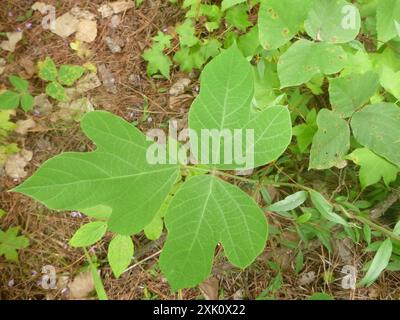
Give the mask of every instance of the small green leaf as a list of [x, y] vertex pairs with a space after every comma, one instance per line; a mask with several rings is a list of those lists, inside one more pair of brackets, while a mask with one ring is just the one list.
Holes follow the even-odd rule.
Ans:
[[59, 70], [58, 77], [59, 83], [63, 85], [70, 86], [71, 86], [80, 78], [81, 78], [85, 71], [85, 68], [80, 66], [66, 65], [62, 65]]
[[27, 112], [28, 111], [32, 109], [34, 102], [34, 97], [28, 93], [21, 95], [21, 106], [23, 110]]
[[224, 11], [238, 4], [246, 2], [248, 0], [223, 0], [221, 6], [221, 10]]
[[387, 186], [392, 182], [396, 180], [397, 174], [399, 172], [399, 168], [374, 153], [366, 148], [360, 148], [353, 151], [347, 158], [352, 161], [356, 164], [360, 166], [359, 178], [363, 189], [371, 185], [378, 183], [382, 178]]
[[134, 251], [134, 245], [130, 236], [116, 235], [112, 240], [109, 245], [108, 250], [108, 260], [114, 274], [116, 278], [119, 278], [122, 273], [124, 272], [131, 262], [133, 257]]
[[0, 218], [1, 218], [6, 215], [6, 212], [4, 210], [0, 209]]
[[57, 68], [54, 62], [50, 57], [46, 57], [44, 61], [39, 61], [38, 64], [38, 68], [39, 70], [38, 75], [42, 80], [50, 82], [51, 81], [55, 81], [57, 77]]
[[392, 247], [393, 249], [392, 243], [390, 239], [386, 239], [379, 247], [378, 251], [377, 251], [373, 260], [366, 274], [359, 284], [361, 286], [368, 286], [372, 284], [379, 276], [385, 269], [389, 263], [392, 252]]
[[244, 31], [249, 27], [252, 25], [249, 20], [248, 10], [248, 6], [246, 4], [242, 4], [233, 7], [228, 10], [226, 14], [225, 21], [226, 19], [227, 24], [238, 29], [242, 31]]
[[146, 50], [142, 56], [148, 62], [147, 69], [147, 73], [151, 76], [160, 72], [165, 78], [170, 79], [170, 68], [172, 65], [170, 58], [164, 54], [163, 49], [160, 45], [154, 45], [151, 49]]
[[91, 245], [95, 243], [101, 239], [105, 234], [107, 230], [107, 222], [97, 221], [96, 222], [92, 222], [84, 225], [79, 228], [71, 239], [70, 238], [69, 244], [74, 247], [86, 247]]
[[292, 45], [281, 57], [278, 63], [278, 73], [281, 83], [281, 88], [300, 85], [310, 81], [314, 76], [319, 74], [328, 75], [336, 73], [340, 71], [344, 68], [347, 55], [341, 47], [332, 44], [321, 42], [317, 42], [317, 43], [306, 40], [299, 40]]
[[345, 220], [340, 216], [338, 214], [334, 213], [333, 208], [330, 203], [326, 200], [324, 196], [317, 192], [313, 190], [314, 191], [310, 191], [311, 200], [312, 202], [320, 213], [322, 217], [323, 217], [329, 221], [348, 227], [349, 226], [346, 220]]
[[68, 101], [68, 97], [64, 88], [62, 85], [56, 82], [50, 82], [46, 87], [46, 94], [55, 99], [62, 102]]
[[0, 256], [4, 255], [6, 259], [11, 261], [18, 262], [18, 250], [25, 248], [29, 246], [29, 239], [24, 236], [18, 236], [19, 228], [17, 227], [13, 227], [4, 232], [4, 231], [0, 230]]
[[20, 102], [20, 98], [19, 94], [12, 91], [5, 91], [4, 93], [0, 94], [0, 109], [14, 109], [18, 107]]
[[29, 86], [29, 82], [17, 76], [13, 75], [12, 75], [8, 77], [10, 82], [14, 87], [15, 89], [21, 93], [25, 93], [28, 90]]
[[144, 232], [146, 237], [150, 240], [154, 240], [158, 239], [161, 235], [164, 227], [163, 219], [159, 216], [156, 216], [151, 223], [144, 228]]
[[181, 46], [185, 46], [190, 47], [194, 46], [199, 43], [199, 39], [195, 36], [195, 27], [194, 27], [192, 19], [186, 19], [183, 24], [179, 25], [176, 29], [177, 34], [179, 35], [180, 43]]
[[321, 170], [324, 169], [328, 169], [334, 166], [341, 168], [346, 164], [344, 159], [350, 147], [350, 129], [347, 122], [331, 111], [327, 109], [322, 109], [319, 113], [317, 119], [318, 130], [313, 139], [312, 146], [310, 153], [310, 159], [309, 168]]
[[327, 293], [319, 292], [320, 293], [315, 293], [311, 295], [311, 296], [306, 299], [308, 300], [334, 300], [334, 298], [328, 294]]
[[285, 198], [285, 199], [275, 203], [267, 207], [267, 210], [272, 211], [276, 211], [280, 212], [285, 211], [289, 211], [294, 209], [298, 207], [306, 201], [308, 197], [308, 193], [305, 191], [300, 191]]
[[393, 233], [400, 236], [400, 221], [398, 221], [395, 226], [393, 230]]

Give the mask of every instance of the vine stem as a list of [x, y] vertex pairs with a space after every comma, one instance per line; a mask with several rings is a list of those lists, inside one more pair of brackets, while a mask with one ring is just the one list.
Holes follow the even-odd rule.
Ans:
[[[280, 187], [291, 187], [304, 190], [309, 192], [314, 189], [295, 183], [277, 182], [264, 183], [258, 180], [254, 180], [238, 176], [224, 172], [209, 168], [204, 168], [196, 167], [192, 166], [182, 165], [182, 167], [189, 170], [200, 171], [206, 173], [212, 173], [213, 175], [217, 175], [237, 180], [248, 183], [254, 184], [275, 186]], [[356, 220], [367, 225], [376, 231], [378, 231], [395, 240], [400, 241], [400, 235], [398, 235], [384, 227], [364, 217], [357, 215], [355, 215], [346, 210], [342, 205], [334, 205], [339, 208], [342, 213], [346, 216], [351, 219]]]
[[367, 225], [373, 229], [377, 231], [381, 232], [387, 236], [395, 240], [400, 241], [400, 236], [384, 227], [378, 224], [367, 218], [357, 215], [355, 215], [347, 211], [343, 206], [339, 205], [336, 206], [346, 215], [346, 216], [350, 218], [358, 221]]

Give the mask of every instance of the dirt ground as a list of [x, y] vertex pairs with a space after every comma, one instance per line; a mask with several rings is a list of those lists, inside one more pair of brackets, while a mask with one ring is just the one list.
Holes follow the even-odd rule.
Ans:
[[[121, 21], [116, 29], [109, 28], [110, 18], [97, 17], [98, 33], [96, 40], [88, 46], [94, 55], [88, 60], [98, 66], [104, 64], [115, 77], [117, 91], [110, 94], [103, 85], [89, 92], [88, 96], [97, 109], [108, 110], [130, 121], [146, 119], [139, 125], [142, 130], [160, 126], [170, 118], [185, 119], [191, 99], [186, 99], [177, 107], [170, 104], [168, 89], [179, 79], [186, 76], [173, 69], [170, 81], [149, 78], [146, 73], [146, 65], [141, 56], [158, 30], [173, 29], [175, 25], [184, 15], [179, 9], [161, 0], [145, 0], [140, 8], [129, 10], [121, 15]], [[73, 234], [87, 219], [68, 212], [54, 212], [24, 196], [6, 191], [21, 183], [8, 177], [1, 171], [0, 180], [0, 207], [9, 213], [1, 220], [1, 229], [20, 225], [22, 233], [30, 239], [30, 247], [20, 251], [19, 263], [11, 263], [0, 257], [0, 299], [68, 299], [68, 292], [62, 289], [44, 290], [40, 284], [43, 266], [54, 266], [58, 275], [71, 279], [87, 265], [83, 251], [68, 246], [68, 241]], [[305, 251], [305, 267], [299, 275], [294, 272], [295, 258], [294, 251], [280, 243], [272, 236], [268, 242], [265, 251], [252, 266], [244, 271], [233, 268], [223, 257], [221, 249], [217, 249], [213, 275], [218, 281], [219, 296], [224, 299], [254, 299], [270, 287], [277, 273], [267, 265], [271, 260], [280, 266], [283, 273], [283, 284], [274, 295], [279, 299], [303, 299], [315, 292], [325, 291], [338, 299], [392, 299], [400, 297], [399, 276], [393, 273], [383, 275], [379, 281], [367, 289], [346, 290], [341, 288], [340, 271], [343, 265], [338, 255], [329, 255], [317, 241], [311, 250]], [[142, 235], [135, 236], [135, 259], [130, 270], [122, 275], [120, 279], [115, 279], [107, 263], [107, 247], [112, 235], [107, 236], [89, 251], [96, 254], [107, 294], [110, 299], [203, 299], [203, 292], [198, 288], [173, 293], [158, 269], [158, 254], [164, 240], [150, 242]], [[14, 53], [1, 52], [1, 56], [8, 61], [6, 69], [0, 77], [0, 84], [6, 84], [8, 74], [21, 74], [24, 70], [19, 61], [26, 59], [35, 63], [49, 55], [58, 64], [80, 64], [84, 63], [69, 46], [69, 41], [41, 28], [41, 15], [36, 12], [31, 18], [21, 23], [16, 22], [16, 16], [25, 13], [35, 1], [23, 0], [3, 0], [0, 9], [0, 32], [14, 31], [19, 28], [24, 30], [24, 39], [18, 44]], [[26, 168], [30, 175], [46, 160], [63, 151], [90, 151], [93, 147], [80, 131], [79, 123], [75, 121], [50, 121], [50, 115], [18, 111], [13, 120], [32, 118], [37, 125], [24, 136], [13, 134], [9, 140], [33, 152], [33, 158]], [[97, 8], [104, 0], [90, 0], [53, 1], [47, 0], [43, 2], [57, 6], [57, 16], [76, 6], [97, 14]], [[107, 36], [117, 36], [123, 39], [125, 44], [121, 53], [112, 54], [104, 41]], [[296, 235], [287, 231], [285, 221], [272, 215], [269, 222], [281, 230], [289, 239]], [[43, 82], [34, 77], [30, 81], [34, 95], [44, 92]], [[354, 247], [354, 263], [361, 266], [369, 258], [361, 254], [361, 248]], [[336, 280], [328, 284], [324, 280], [324, 274], [330, 270], [335, 274]], [[301, 280], [303, 275], [312, 272], [313, 276], [309, 284]], [[194, 96], [198, 83], [195, 75], [191, 75]]]

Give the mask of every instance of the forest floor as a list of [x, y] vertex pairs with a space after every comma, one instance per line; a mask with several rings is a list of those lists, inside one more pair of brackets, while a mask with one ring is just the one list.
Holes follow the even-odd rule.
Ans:
[[[145, 130], [162, 126], [168, 120], [172, 118], [185, 120], [189, 106], [198, 89], [198, 74], [190, 74], [191, 86], [180, 99], [172, 99], [168, 91], [177, 80], [190, 77], [173, 69], [170, 81], [150, 78], [146, 73], [146, 65], [141, 56], [158, 30], [172, 29], [184, 14], [177, 8], [161, 0], [145, 0], [141, 6], [119, 14], [120, 22], [112, 27], [111, 17], [103, 19], [97, 9], [105, 0], [43, 1], [56, 6], [57, 17], [77, 6], [96, 15], [98, 33], [95, 41], [87, 45], [92, 54], [89, 58], [81, 59], [70, 47], [68, 40], [41, 28], [42, 15], [36, 12], [24, 22], [16, 22], [18, 16], [25, 14], [35, 1], [26, 0], [6, 1], [0, 6], [0, 33], [23, 29], [24, 35], [13, 53], [2, 51], [0, 55], [7, 63], [4, 71], [0, 76], [0, 86], [6, 84], [9, 74], [19, 74], [30, 79], [31, 88], [34, 95], [44, 92], [43, 83], [30, 73], [32, 66], [49, 55], [57, 64], [82, 64], [89, 61], [98, 67], [104, 65], [116, 80], [113, 88], [102, 85], [86, 93], [95, 109], [111, 111], [129, 121], [138, 121], [140, 129]], [[304, 267], [299, 274], [295, 272], [295, 252], [270, 238], [264, 252], [253, 265], [244, 271], [234, 268], [217, 252], [212, 278], [199, 288], [184, 290], [178, 294], [172, 292], [158, 269], [158, 256], [164, 238], [152, 243], [140, 235], [135, 237], [135, 258], [129, 271], [125, 272], [119, 279], [115, 279], [107, 263], [107, 246], [110, 240], [108, 236], [89, 250], [96, 254], [105, 289], [110, 299], [200, 299], [214, 297], [225, 299], [251, 299], [273, 295], [279, 299], [303, 299], [315, 292], [325, 291], [337, 299], [388, 299], [400, 296], [398, 285], [400, 278], [393, 273], [385, 274], [372, 287], [350, 290], [342, 288], [340, 275], [343, 264], [339, 250], [330, 255], [318, 240], [304, 254]], [[23, 195], [7, 192], [24, 180], [9, 178], [2, 169], [0, 173], [0, 207], [8, 213], [1, 221], [1, 229], [20, 225], [21, 233], [30, 239], [29, 247], [20, 251], [18, 263], [9, 262], [0, 256], [0, 299], [69, 299], [67, 284], [87, 266], [84, 251], [69, 247], [68, 241], [77, 229], [89, 219], [76, 213], [51, 211]], [[61, 115], [54, 117], [54, 112], [16, 112], [13, 121], [32, 119], [35, 124], [24, 134], [13, 133], [9, 140], [24, 149], [32, 151], [33, 157], [25, 168], [29, 176], [46, 160], [64, 151], [77, 151], [92, 150], [93, 146], [80, 130], [79, 122]], [[54, 267], [58, 277], [57, 289], [47, 290], [41, 286], [42, 268], [49, 265]], [[362, 254], [362, 248], [352, 244], [351, 258], [355, 264], [361, 265], [369, 258]], [[112, 53], [106, 43], [107, 36], [123, 42], [121, 53]], [[285, 221], [272, 215], [269, 222], [279, 229], [285, 230]], [[277, 271], [270, 267], [268, 261], [272, 261], [282, 269], [282, 279], [277, 279]], [[330, 272], [335, 275], [335, 281], [326, 281]], [[297, 235], [287, 233], [288, 240]]]

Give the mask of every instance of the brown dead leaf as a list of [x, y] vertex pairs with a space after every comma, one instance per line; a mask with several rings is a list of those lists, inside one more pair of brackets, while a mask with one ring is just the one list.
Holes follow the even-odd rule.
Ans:
[[70, 13], [80, 20], [94, 20], [96, 17], [96, 15], [87, 10], [82, 9], [78, 7], [75, 7], [70, 10]]
[[218, 300], [219, 280], [214, 277], [210, 277], [210, 278], [206, 280], [198, 286], [203, 295], [206, 300]]
[[101, 14], [102, 18], [106, 18], [112, 16], [114, 12], [112, 8], [112, 7], [107, 4], [103, 4], [98, 8], [98, 12]]
[[76, 37], [76, 41], [77, 40], [89, 43], [93, 42], [96, 39], [97, 35], [97, 23], [96, 21], [88, 20], [81, 20], [78, 25]]
[[14, 52], [16, 47], [16, 44], [22, 39], [23, 33], [24, 32], [8, 32], [6, 33], [8, 40], [5, 40], [0, 43], [0, 48], [7, 51]]
[[29, 130], [30, 129], [34, 128], [36, 125], [35, 121], [33, 119], [29, 118], [30, 119], [22, 120], [18, 120], [16, 124], [17, 126], [15, 130], [15, 132], [21, 135], [26, 135]]
[[26, 79], [29, 79], [33, 77], [33, 76], [36, 72], [36, 67], [33, 61], [29, 59], [25, 58], [23, 58], [18, 61], [18, 62], [20, 66], [24, 68], [24, 70], [21, 74], [22, 77]]
[[0, 58], [0, 75], [4, 72], [6, 64], [6, 60], [4, 58]]
[[113, 10], [114, 14], [117, 14], [135, 7], [135, 2], [133, 1], [117, 1], [115, 2], [109, 3], [109, 5]]
[[185, 93], [191, 82], [191, 79], [187, 78], [184, 78], [180, 79], [170, 88], [169, 93], [172, 96], [178, 96]]
[[73, 15], [69, 12], [67, 12], [61, 16], [56, 19], [55, 24], [55, 29], [50, 31], [56, 34], [63, 38], [66, 38], [78, 31], [78, 26], [80, 21]]
[[5, 165], [5, 171], [8, 176], [14, 179], [21, 179], [26, 177], [27, 173], [24, 169], [27, 164], [32, 160], [33, 155], [32, 151], [29, 151], [24, 149], [18, 154], [12, 155], [7, 158]]
[[69, 298], [72, 300], [84, 300], [88, 298], [90, 294], [91, 293], [95, 290], [95, 286], [93, 278], [91, 271], [85, 271], [87, 272], [82, 272], [77, 275], [72, 282], [68, 285], [69, 291]]

